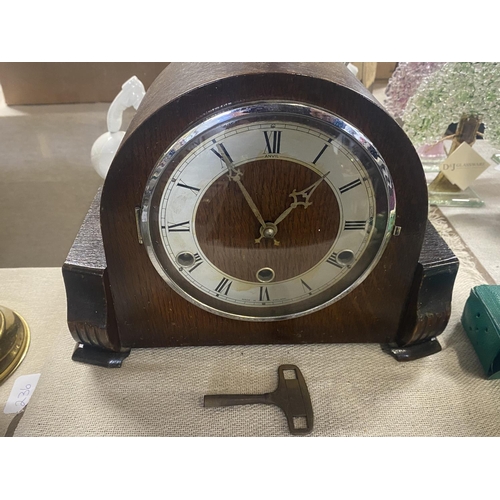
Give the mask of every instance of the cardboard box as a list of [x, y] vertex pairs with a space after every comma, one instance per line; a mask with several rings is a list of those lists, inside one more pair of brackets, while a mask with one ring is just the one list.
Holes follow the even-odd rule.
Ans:
[[[111, 102], [120, 90], [123, 83], [132, 76], [137, 76], [147, 89], [158, 75], [169, 63], [165, 62], [137, 63], [132, 62], [118, 63], [113, 62], [97, 63], [83, 63], [63, 62], [49, 63], [37, 62], [35, 63], [0, 63], [0, 84], [3, 90], [6, 104], [11, 105]], [[397, 63], [363, 62], [365, 63], [352, 63], [358, 67], [358, 77], [369, 89], [376, 79], [387, 79], [392, 75]]]
[[353, 62], [352, 64], [358, 68], [358, 72], [357, 76], [360, 81], [369, 89], [375, 81], [377, 68], [377, 62]]
[[388, 80], [392, 75], [398, 63], [394, 62], [378, 62], [377, 64], [376, 79], [379, 80]]
[[169, 63], [164, 62], [148, 63], [119, 62], [101, 63], [86, 63], [60, 62], [50, 63], [37, 62], [33, 63], [0, 63], [0, 84], [3, 90], [6, 104], [11, 105], [111, 102], [119, 92], [124, 82], [134, 75], [138, 77], [147, 89], [158, 75]]

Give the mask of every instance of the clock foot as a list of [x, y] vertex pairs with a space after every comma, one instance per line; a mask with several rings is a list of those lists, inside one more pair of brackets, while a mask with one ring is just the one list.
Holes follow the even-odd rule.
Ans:
[[125, 351], [119, 352], [108, 351], [97, 347], [88, 345], [81, 343], [77, 343], [71, 359], [75, 361], [97, 366], [109, 368], [120, 368], [124, 359], [130, 355], [130, 349]]
[[395, 344], [382, 344], [381, 346], [383, 351], [393, 356], [398, 361], [411, 361], [431, 355], [441, 351], [441, 346], [436, 338], [433, 337], [422, 342], [411, 345], [400, 347]]

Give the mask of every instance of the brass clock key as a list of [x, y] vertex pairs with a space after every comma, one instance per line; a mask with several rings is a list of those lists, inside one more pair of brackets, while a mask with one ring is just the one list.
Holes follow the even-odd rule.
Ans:
[[309, 392], [306, 383], [302, 374], [298, 367], [294, 365], [281, 365], [278, 369], [278, 386], [276, 390], [270, 393], [259, 395], [250, 394], [238, 395], [232, 395], [228, 394], [220, 395], [206, 395], [204, 398], [204, 406], [208, 408], [227, 406], [254, 404], [260, 404], [275, 405], [281, 408], [286, 416], [290, 433], [294, 435], [305, 435], [312, 432], [314, 423], [314, 417]]

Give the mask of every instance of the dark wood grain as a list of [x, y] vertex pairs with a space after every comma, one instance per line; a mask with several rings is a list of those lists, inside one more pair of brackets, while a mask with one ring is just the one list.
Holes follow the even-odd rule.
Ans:
[[99, 212], [101, 197], [101, 189], [99, 189], [79, 231], [62, 269], [67, 299], [67, 318], [70, 331], [75, 340], [94, 347], [115, 351], [121, 351], [122, 347], [118, 332], [117, 324], [110, 287], [106, 260], [104, 252], [100, 227]]
[[[438, 343], [427, 346], [429, 340], [443, 332], [448, 322], [451, 310], [451, 299], [454, 282], [458, 268], [458, 260], [430, 223], [428, 221], [424, 242], [403, 316], [394, 342], [387, 347], [398, 360], [416, 359], [440, 349]], [[71, 250], [72, 264], [64, 268], [65, 281], [68, 299], [68, 316], [70, 329], [75, 339], [87, 345], [111, 350], [122, 351], [116, 343], [110, 343], [109, 339], [117, 337], [115, 323], [105, 318], [114, 318], [113, 304], [109, 299], [109, 283], [107, 279], [105, 259], [98, 221], [98, 206], [94, 203]], [[93, 262], [105, 263], [101, 273], [95, 274], [95, 268], [86, 268]], [[86, 356], [79, 361], [95, 364], [91, 357]], [[86, 277], [91, 276], [92, 287], [87, 286]], [[417, 351], [403, 349], [409, 346], [417, 346]], [[92, 235], [88, 241], [83, 235]], [[332, 342], [336, 340], [324, 340]]]
[[459, 261], [436, 230], [428, 220], [424, 242], [405, 310], [400, 326], [399, 333], [398, 345], [402, 346], [422, 342], [438, 335], [443, 332], [448, 323], [451, 312], [451, 303], [453, 287], [459, 266]]
[[[110, 169], [104, 187], [101, 205], [102, 234], [120, 339], [125, 347], [263, 343], [346, 342], [390, 342], [395, 341], [413, 279], [424, 236], [427, 213], [427, 198], [424, 174], [416, 152], [404, 133], [342, 64], [190, 64], [171, 64], [151, 87], [142, 104]], [[381, 260], [368, 278], [345, 298], [318, 312], [292, 320], [256, 323], [226, 319], [204, 311], [184, 300], [166, 284], [154, 269], [144, 247], [138, 244], [134, 208], [141, 205], [143, 192], [151, 170], [164, 150], [196, 120], [226, 106], [263, 99], [293, 100], [319, 106], [339, 115], [357, 127], [374, 143], [384, 159], [394, 180], [397, 197], [397, 225], [402, 227], [401, 236], [392, 238]]]
[[[208, 189], [200, 203], [196, 218], [196, 228], [199, 244], [207, 258], [220, 269], [238, 279], [257, 282], [256, 274], [259, 269], [269, 267], [275, 271], [277, 281], [288, 279], [307, 271], [324, 258], [337, 236], [339, 225], [339, 208], [334, 192], [323, 183], [318, 186], [311, 198], [311, 205], [306, 209], [299, 207], [291, 212], [279, 225], [275, 240], [263, 238], [257, 245], [254, 240], [260, 237], [260, 225], [237, 185], [224, 175]], [[261, 160], [246, 164], [241, 169], [244, 185], [259, 209], [265, 222], [274, 222], [293, 200], [289, 195], [295, 188], [298, 192], [319, 180], [320, 176], [304, 166], [281, 160]]]

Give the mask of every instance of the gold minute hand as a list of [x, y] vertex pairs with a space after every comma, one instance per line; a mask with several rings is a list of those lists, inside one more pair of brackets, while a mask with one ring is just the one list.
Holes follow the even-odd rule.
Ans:
[[263, 229], [266, 224], [260, 212], [252, 199], [250, 195], [244, 186], [241, 181], [242, 174], [238, 168], [235, 168], [230, 157], [225, 148], [222, 144], [217, 144], [217, 149], [219, 153], [220, 158], [224, 161], [228, 170], [228, 176], [230, 180], [236, 182], [249, 206], [259, 222]]
[[[299, 192], [295, 190], [288, 196], [293, 198], [293, 201], [289, 207], [275, 220], [274, 225], [276, 226], [286, 218], [292, 211], [300, 205], [304, 206], [305, 209], [313, 203], [309, 201], [309, 199], [315, 190], [324, 179], [324, 178], [328, 176], [330, 172], [327, 172], [317, 181], [310, 186]], [[302, 196], [303, 200], [299, 201], [297, 197]]]
[[240, 175], [232, 180], [236, 182], [244, 196], [247, 202], [263, 229], [266, 225], [266, 224], [263, 218], [248, 192], [242, 183], [239, 177], [243, 174], [239, 173]]

